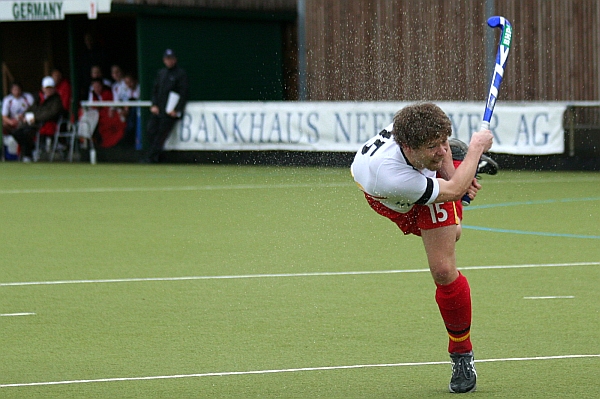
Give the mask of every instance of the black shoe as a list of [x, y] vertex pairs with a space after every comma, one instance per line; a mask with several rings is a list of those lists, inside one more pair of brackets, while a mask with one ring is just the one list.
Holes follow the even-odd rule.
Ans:
[[[498, 173], [499, 167], [498, 163], [485, 154], [481, 156], [477, 171], [477, 174], [485, 174], [494, 175]], [[450, 138], [449, 143], [452, 154], [453, 160], [463, 161], [468, 151], [468, 146], [463, 142], [459, 140], [454, 138]]]
[[498, 169], [499, 169], [498, 163], [488, 156], [484, 154], [485, 155], [482, 155], [478, 166], [477, 173], [481, 173], [485, 174], [494, 175], [498, 173]]
[[452, 393], [468, 393], [476, 391], [476, 384], [477, 374], [475, 368], [473, 351], [466, 353], [452, 353], [450, 354], [452, 365], [452, 375], [448, 390]]

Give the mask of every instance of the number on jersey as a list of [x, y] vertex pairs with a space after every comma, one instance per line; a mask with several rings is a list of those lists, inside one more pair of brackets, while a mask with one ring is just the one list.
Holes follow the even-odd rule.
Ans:
[[[378, 149], [387, 141], [383, 141], [385, 140], [389, 140], [391, 137], [391, 132], [388, 131], [384, 129], [376, 136], [376, 140], [370, 144], [368, 143], [364, 145], [361, 151], [361, 154], [364, 155], [368, 153], [372, 148], [373, 150], [369, 156], [373, 156]], [[382, 139], [378, 138], [381, 137]]]

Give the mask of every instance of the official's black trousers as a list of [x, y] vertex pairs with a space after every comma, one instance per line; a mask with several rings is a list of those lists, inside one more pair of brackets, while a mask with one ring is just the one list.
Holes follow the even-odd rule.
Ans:
[[165, 115], [157, 115], [151, 114], [147, 127], [147, 132], [149, 147], [145, 157], [142, 161], [153, 163], [158, 163], [164, 144], [178, 119]]

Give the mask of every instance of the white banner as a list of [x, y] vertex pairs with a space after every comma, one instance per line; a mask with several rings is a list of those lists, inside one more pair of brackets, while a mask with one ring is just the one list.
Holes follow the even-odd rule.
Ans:
[[[391, 123], [395, 112], [411, 103], [375, 102], [192, 102], [187, 105], [184, 115], [165, 145], [166, 150], [282, 150], [340, 152], [355, 152], [369, 139]], [[567, 103], [504, 103], [496, 105], [490, 128], [495, 139], [491, 152], [524, 155], [560, 154], [564, 152], [564, 134], [562, 119]], [[479, 129], [484, 108], [484, 103], [436, 102], [448, 115], [452, 122], [454, 136], [468, 143], [473, 132]]]
[[24, 21], [47, 20], [63, 20], [67, 14], [88, 14], [89, 19], [95, 19], [98, 13], [109, 13], [111, 6], [111, 0], [70, 0], [48, 1], [18, 1], [0, 0], [0, 21]]

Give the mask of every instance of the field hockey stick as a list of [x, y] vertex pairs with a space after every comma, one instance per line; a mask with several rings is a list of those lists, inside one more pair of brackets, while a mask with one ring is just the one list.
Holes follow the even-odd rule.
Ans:
[[[502, 27], [502, 31], [496, 57], [494, 71], [491, 81], [488, 96], [480, 130], [489, 130], [491, 120], [501, 84], [503, 78], [504, 70], [507, 61], [512, 39], [512, 26], [508, 20], [500, 16], [492, 16], [486, 22], [491, 28]], [[467, 193], [462, 198], [463, 205], [466, 206], [470, 204], [470, 199]]]

